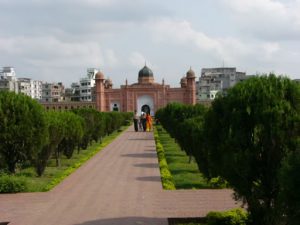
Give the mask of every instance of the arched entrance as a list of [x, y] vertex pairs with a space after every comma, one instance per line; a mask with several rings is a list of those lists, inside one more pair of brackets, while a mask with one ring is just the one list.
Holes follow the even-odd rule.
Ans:
[[141, 111], [147, 114], [148, 112], [150, 115], [151, 110], [149, 106], [148, 105], [144, 105], [141, 107]]
[[154, 106], [154, 101], [152, 96], [148, 95], [137, 96], [137, 105], [136, 109], [138, 110], [138, 113], [147, 112], [148, 112], [153, 116], [155, 111]]

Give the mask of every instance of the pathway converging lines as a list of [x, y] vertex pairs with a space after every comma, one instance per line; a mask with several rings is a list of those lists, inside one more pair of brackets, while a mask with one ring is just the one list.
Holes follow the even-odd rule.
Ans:
[[111, 224], [134, 225], [138, 224], [167, 225], [167, 218], [174, 217], [196, 217], [205, 216], [210, 210], [225, 210], [237, 207], [237, 203], [232, 199], [232, 190], [186, 190], [166, 191], [162, 189], [153, 133], [146, 132], [134, 132], [132, 125], [111, 143], [67, 178], [50, 192], [42, 193], [0, 194], [0, 222], [9, 221], [9, 225], [94, 225]]

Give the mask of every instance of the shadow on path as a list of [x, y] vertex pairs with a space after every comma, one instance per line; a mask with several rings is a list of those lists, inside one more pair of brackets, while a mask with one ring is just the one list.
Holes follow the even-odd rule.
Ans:
[[136, 180], [140, 181], [144, 181], [149, 182], [147, 181], [154, 182], [161, 182], [161, 177], [159, 176], [146, 176], [144, 177], [137, 177]]
[[139, 163], [141, 164], [136, 164], [132, 165], [135, 167], [148, 168], [159, 168], [158, 165], [159, 164], [151, 163]]
[[127, 157], [142, 158], [155, 158], [157, 157], [156, 153], [133, 153], [131, 154], [124, 154], [120, 155], [123, 157]]
[[161, 218], [157, 218], [137, 217], [125, 217], [123, 218], [116, 218], [102, 219], [84, 222], [85, 223], [75, 224], [76, 225], [166, 225], [168, 224], [167, 219]]

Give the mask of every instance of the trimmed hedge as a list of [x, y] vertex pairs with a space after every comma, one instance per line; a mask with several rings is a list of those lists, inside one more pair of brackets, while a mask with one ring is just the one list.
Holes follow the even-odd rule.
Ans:
[[246, 225], [247, 219], [247, 213], [243, 210], [239, 208], [235, 209], [233, 209], [228, 211], [222, 212], [209, 212], [207, 215], [207, 225]]
[[20, 177], [16, 176], [3, 174], [4, 175], [0, 175], [0, 193], [12, 193], [23, 192], [27, 190], [27, 183], [24, 177]]
[[159, 165], [161, 176], [162, 184], [164, 189], [167, 190], [175, 190], [176, 188], [174, 182], [174, 180], [169, 170], [167, 162], [165, 156], [163, 147], [159, 140], [158, 135], [156, 128], [154, 128], [154, 136], [156, 144], [156, 149], [158, 157]]

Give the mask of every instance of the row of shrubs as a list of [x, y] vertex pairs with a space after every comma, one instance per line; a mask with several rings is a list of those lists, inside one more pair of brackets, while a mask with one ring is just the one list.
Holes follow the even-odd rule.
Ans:
[[103, 137], [110, 134], [114, 131], [119, 129], [123, 125], [128, 124], [132, 117], [132, 113], [114, 112], [99, 112], [93, 109], [78, 109], [71, 111], [45, 111], [43, 107], [36, 101], [27, 96], [10, 92], [0, 92], [0, 175], [0, 192], [15, 191], [13, 192], [23, 191], [24, 186], [22, 178], [12, 176], [16, 171], [26, 167], [34, 167], [38, 176], [42, 176], [50, 158], [54, 158], [56, 162], [56, 166], [60, 167], [60, 160], [62, 154], [69, 159], [72, 157], [75, 150], [79, 151], [88, 147], [93, 142], [101, 142]]
[[157, 130], [155, 128], [154, 130], [154, 137], [156, 144], [156, 148], [159, 164], [160, 171], [163, 188], [166, 190], [174, 190], [176, 189], [175, 185], [174, 180], [170, 171], [169, 170], [168, 165], [166, 160], [163, 146], [160, 142]]
[[227, 181], [234, 190], [236, 198], [247, 204], [249, 215], [249, 224], [267, 225], [288, 224], [298, 224], [300, 220], [300, 189], [298, 188], [300, 181], [300, 85], [285, 77], [279, 77], [272, 74], [268, 76], [254, 77], [238, 84], [224, 94], [217, 97], [209, 108], [199, 105], [192, 106], [173, 103], [157, 111], [155, 116], [186, 153], [191, 157], [195, 157], [196, 161], [201, 172], [209, 179], [216, 177]]

